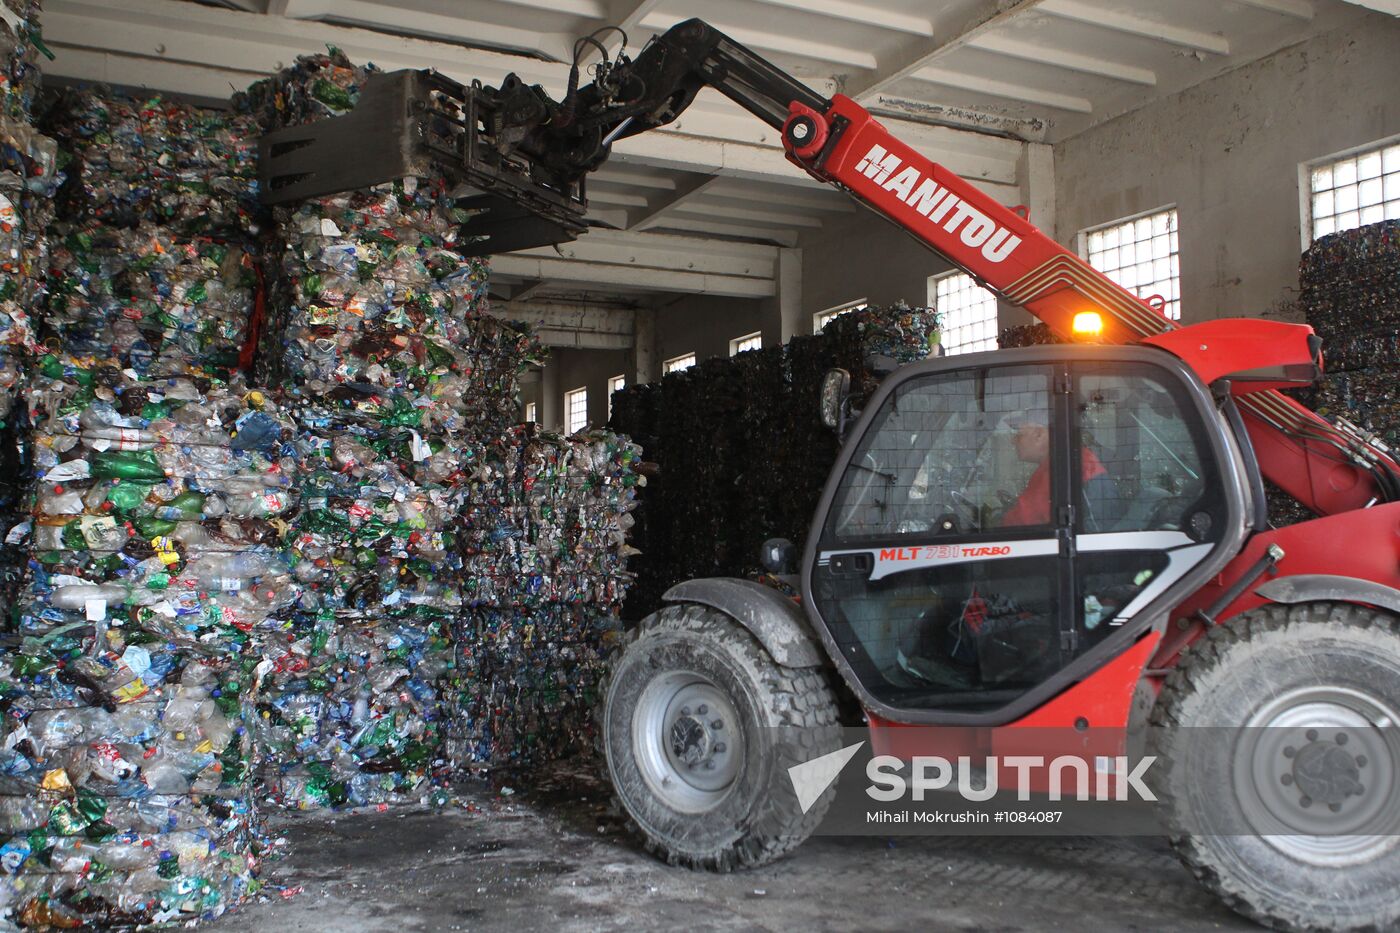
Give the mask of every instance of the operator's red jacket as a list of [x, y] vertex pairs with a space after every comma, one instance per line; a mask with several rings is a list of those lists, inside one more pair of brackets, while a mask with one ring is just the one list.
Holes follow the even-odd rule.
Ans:
[[[1050, 485], [1049, 462], [1048, 457], [1036, 469], [1029, 479], [1025, 489], [1015, 502], [1007, 509], [999, 523], [1001, 527], [1049, 524], [1050, 520]], [[1107, 471], [1093, 451], [1083, 447], [1081, 451], [1081, 482], [1086, 483], [1097, 476], [1105, 475]]]

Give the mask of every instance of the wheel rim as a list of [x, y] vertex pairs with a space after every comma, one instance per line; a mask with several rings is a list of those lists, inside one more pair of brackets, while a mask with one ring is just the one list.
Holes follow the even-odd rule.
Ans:
[[734, 705], [725, 692], [705, 676], [689, 671], [675, 671], [657, 675], [642, 692], [633, 720], [632, 738], [634, 757], [641, 773], [654, 794], [675, 810], [699, 813], [713, 808], [727, 796], [743, 769], [745, 757], [743, 729]]
[[1317, 866], [1338, 867], [1366, 862], [1395, 847], [1400, 826], [1396, 804], [1397, 716], [1389, 706], [1368, 693], [1348, 688], [1320, 686], [1295, 689], [1273, 699], [1250, 718], [1236, 751], [1235, 788], [1246, 814], [1270, 844], [1289, 857]]

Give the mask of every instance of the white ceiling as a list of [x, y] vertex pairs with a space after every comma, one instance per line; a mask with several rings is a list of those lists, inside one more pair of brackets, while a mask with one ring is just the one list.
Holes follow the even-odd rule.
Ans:
[[[1036, 184], [1037, 149], [1364, 14], [1347, 0], [197, 0], [47, 0], [43, 35], [59, 57], [45, 67], [49, 74], [221, 98], [302, 54], [335, 43], [358, 61], [373, 61], [386, 69], [433, 67], [461, 80], [495, 83], [510, 70], [560, 96], [574, 39], [612, 22], [627, 30], [632, 53], [654, 33], [696, 14], [826, 94], [845, 92], [879, 114], [899, 137], [1009, 204], [1043, 205], [1052, 195]], [[573, 246], [496, 258], [493, 277], [502, 296], [657, 304], [688, 292], [761, 298], [774, 293], [776, 248], [795, 246], [802, 233], [840, 222], [854, 209], [844, 196], [814, 183], [783, 160], [774, 132], [713, 92], [705, 92], [675, 125], [618, 144], [614, 158], [589, 181], [593, 220], [615, 232], [589, 235]], [[1364, 0], [1372, 7], [1395, 0]]]

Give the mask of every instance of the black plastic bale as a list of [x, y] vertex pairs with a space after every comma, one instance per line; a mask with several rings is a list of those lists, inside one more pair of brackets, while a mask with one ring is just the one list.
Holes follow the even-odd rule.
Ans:
[[1400, 221], [1387, 221], [1321, 237], [1303, 255], [1300, 262], [1300, 305], [1308, 322], [1326, 340], [1330, 342], [1386, 325], [1400, 328]]
[[998, 336], [998, 346], [1002, 349], [1007, 349], [1059, 343], [1065, 342], [1055, 337], [1048, 325], [1041, 323], [1018, 325], [1002, 329]]
[[820, 382], [831, 367], [843, 367], [852, 373], [853, 405], [857, 408], [880, 381], [865, 362], [872, 352], [907, 362], [928, 355], [931, 339], [936, 337], [936, 315], [924, 309], [893, 308], [858, 311], [830, 321], [822, 335], [793, 338], [786, 346], [747, 352], [729, 359], [714, 359], [664, 378], [659, 385], [632, 386], [615, 396], [611, 428], [631, 436], [662, 471], [642, 492], [631, 541], [643, 553], [629, 565], [638, 576], [625, 604], [623, 617], [635, 620], [660, 607], [664, 590], [684, 580], [707, 576], [749, 576], [756, 572], [759, 545], [769, 537], [787, 537], [801, 548], [839, 445], [833, 432], [820, 422]]

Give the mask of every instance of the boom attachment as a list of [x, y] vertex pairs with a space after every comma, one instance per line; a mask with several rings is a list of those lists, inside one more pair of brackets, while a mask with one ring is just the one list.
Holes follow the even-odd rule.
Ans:
[[259, 181], [264, 203], [277, 205], [414, 176], [445, 174], [464, 208], [477, 212], [462, 228], [468, 256], [500, 253], [573, 240], [586, 229], [583, 175], [557, 172], [515, 146], [516, 128], [507, 117], [511, 106], [531, 97], [530, 90], [508, 79], [499, 90], [474, 83], [469, 87], [427, 70], [374, 74], [362, 88], [355, 109], [344, 116], [303, 126], [290, 127], [262, 136], [259, 143]]
[[478, 212], [463, 227], [465, 255], [493, 255], [573, 240], [587, 228], [585, 177], [608, 158], [613, 142], [669, 123], [681, 114], [703, 87], [712, 86], [776, 129], [785, 125], [793, 102], [824, 112], [830, 102], [698, 19], [691, 19], [654, 38], [633, 61], [622, 54], [613, 62], [604, 54], [593, 83], [577, 88], [580, 53], [590, 44], [603, 48], [592, 36], [577, 43], [569, 93], [557, 103], [539, 85], [528, 86], [511, 73], [499, 86], [465, 85], [430, 70], [375, 74], [362, 88], [355, 109], [344, 116], [269, 133], [260, 140], [260, 189], [265, 204], [276, 205], [418, 175], [444, 173], [466, 209]]

